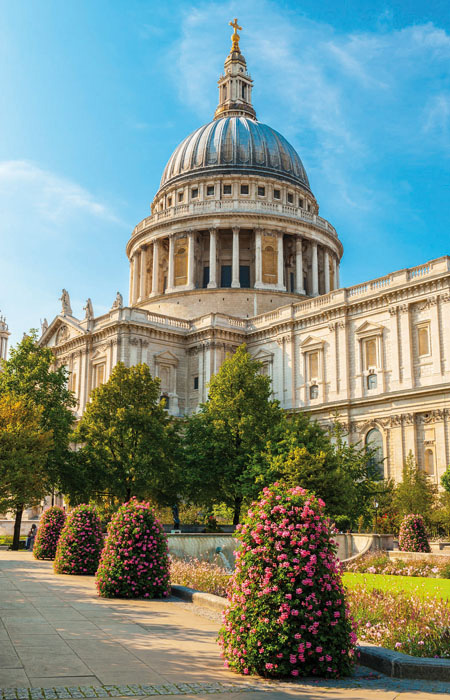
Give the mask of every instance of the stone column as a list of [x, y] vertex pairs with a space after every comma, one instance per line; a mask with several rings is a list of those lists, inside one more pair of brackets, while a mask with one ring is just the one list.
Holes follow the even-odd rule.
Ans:
[[217, 231], [214, 227], [209, 230], [210, 236], [209, 265], [209, 281], [207, 287], [210, 288], [217, 288], [217, 256], [216, 252], [217, 244]]
[[195, 283], [194, 274], [195, 270], [194, 251], [194, 246], [195, 242], [194, 237], [194, 231], [189, 231], [188, 234], [188, 284], [187, 289], [191, 290], [195, 288]]
[[338, 261], [336, 263], [336, 288], [339, 289], [340, 287], [340, 265]]
[[313, 241], [311, 244], [312, 252], [312, 296], [318, 296], [319, 292], [318, 275], [318, 256], [317, 243]]
[[139, 301], [142, 301], [145, 297], [145, 292], [146, 270], [146, 248], [142, 247], [140, 255], [140, 278]]
[[283, 238], [283, 232], [278, 232], [277, 235], [278, 242], [277, 257], [277, 287], [279, 290], [286, 291], [283, 279], [284, 261]]
[[330, 273], [329, 254], [328, 249], [324, 249], [324, 270], [325, 288], [325, 292], [326, 294], [330, 292]]
[[174, 287], [174, 236], [169, 234], [169, 240], [168, 263], [168, 275], [166, 293], [172, 292]]
[[303, 257], [302, 248], [303, 242], [301, 238], [297, 238], [296, 241], [296, 287], [295, 292], [298, 294], [305, 294], [303, 274]]
[[240, 260], [239, 239], [239, 227], [233, 227], [232, 231], [233, 231], [232, 261], [232, 277], [231, 288], [240, 288], [240, 275], [239, 264]]
[[136, 303], [138, 299], [139, 295], [139, 253], [135, 252], [133, 259], [133, 286], [132, 303]]
[[261, 229], [255, 229], [254, 236], [255, 234], [255, 282], [254, 287], [257, 289], [262, 287], [262, 252]]
[[338, 268], [337, 259], [334, 255], [332, 259], [333, 260], [334, 282], [334, 289], [338, 289], [339, 288], [338, 279]]
[[152, 284], [151, 297], [159, 295], [159, 279], [158, 281], [159, 273], [159, 240], [155, 240], [153, 243], [153, 254], [152, 277]]

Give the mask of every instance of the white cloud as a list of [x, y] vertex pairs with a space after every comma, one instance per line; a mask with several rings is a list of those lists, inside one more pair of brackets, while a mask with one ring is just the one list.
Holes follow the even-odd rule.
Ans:
[[25, 160], [11, 160], [0, 162], [0, 205], [3, 221], [10, 219], [11, 223], [25, 214], [29, 221], [36, 213], [41, 221], [62, 224], [69, 218], [81, 213], [100, 219], [118, 223], [118, 219], [108, 206], [96, 200], [94, 196], [81, 186], [65, 178], [44, 169], [32, 162]]

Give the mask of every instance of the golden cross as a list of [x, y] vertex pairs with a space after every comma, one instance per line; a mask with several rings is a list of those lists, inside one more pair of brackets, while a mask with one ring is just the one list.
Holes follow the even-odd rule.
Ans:
[[236, 17], [232, 23], [230, 20], [229, 25], [232, 26], [236, 33], [236, 30], [238, 30], [242, 31], [242, 26], [241, 28], [238, 24], [237, 18]]
[[236, 30], [238, 30], [242, 31], [242, 27], [238, 26], [238, 22], [236, 17], [233, 22], [229, 21], [229, 25], [233, 27], [234, 31], [231, 37], [232, 41], [232, 45], [231, 50], [232, 52], [235, 51], [240, 53], [239, 44], [240, 37]]

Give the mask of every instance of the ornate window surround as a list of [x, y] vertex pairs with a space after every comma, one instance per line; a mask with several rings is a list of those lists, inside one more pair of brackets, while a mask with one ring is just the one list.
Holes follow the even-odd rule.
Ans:
[[[300, 343], [300, 349], [302, 356], [302, 371], [304, 383], [303, 388], [303, 400], [305, 404], [316, 405], [325, 402], [324, 359], [324, 352], [325, 340], [311, 336], [309, 336]], [[309, 369], [309, 360], [312, 353], [318, 352], [318, 368], [317, 377], [311, 377]], [[317, 398], [311, 398], [311, 393], [310, 388], [314, 385], [318, 385], [318, 394]]]

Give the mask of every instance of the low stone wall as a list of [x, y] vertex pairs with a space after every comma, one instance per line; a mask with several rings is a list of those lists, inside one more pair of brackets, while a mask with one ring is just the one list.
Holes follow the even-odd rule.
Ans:
[[341, 561], [347, 560], [354, 557], [361, 556], [369, 551], [390, 550], [394, 549], [394, 536], [381, 534], [369, 533], [347, 533], [335, 535], [335, 539], [338, 544], [338, 556]]
[[[12, 536], [14, 532], [14, 520], [0, 519], [0, 536]], [[28, 520], [30, 519], [22, 520], [20, 535], [27, 535], [32, 525], [39, 525], [39, 518]]]
[[450, 551], [441, 551], [437, 550], [430, 553], [412, 552], [406, 552], [398, 550], [394, 550], [385, 552], [389, 558], [393, 559], [425, 561], [429, 560], [431, 558], [435, 558], [440, 557], [450, 559]]

